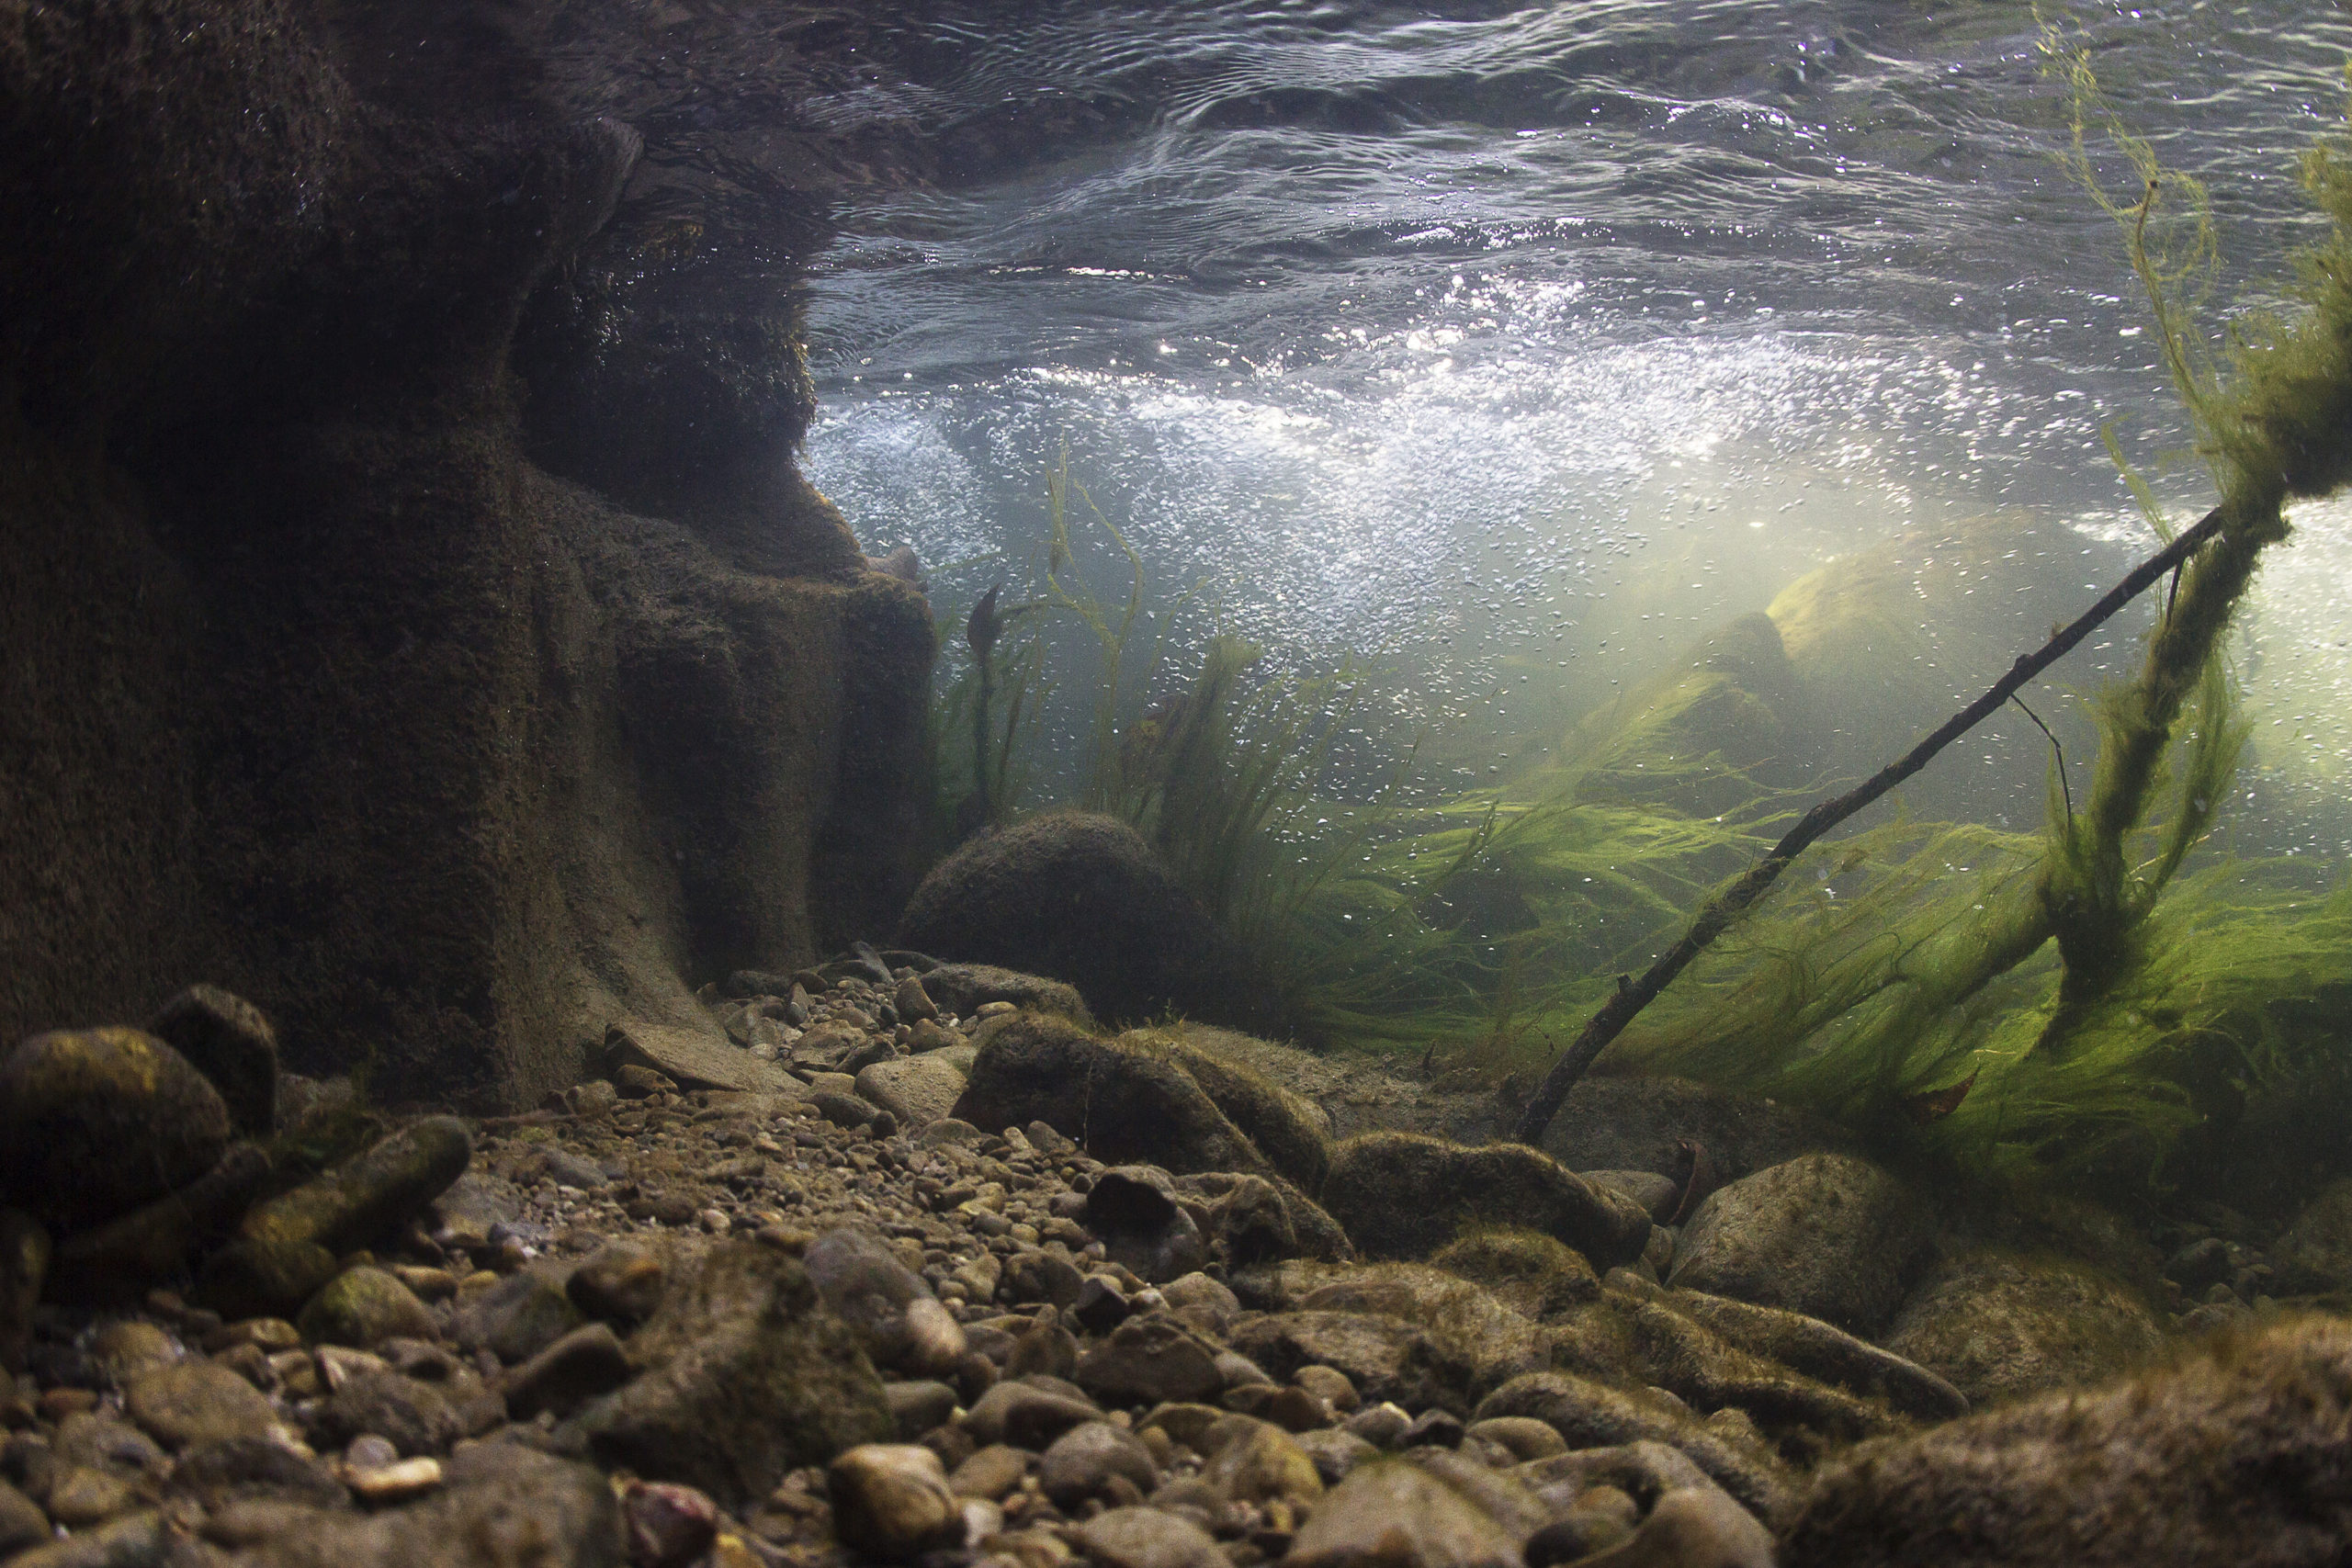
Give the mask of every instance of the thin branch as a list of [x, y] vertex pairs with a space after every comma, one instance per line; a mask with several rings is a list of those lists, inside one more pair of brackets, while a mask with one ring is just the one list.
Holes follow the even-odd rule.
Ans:
[[1741, 914], [1762, 897], [1792, 862], [1823, 835], [1871, 805], [1919, 771], [1940, 751], [2008, 701], [2030, 682], [2165, 575], [2185, 562], [2222, 530], [2225, 511], [2219, 506], [2128, 575], [2076, 620], [2059, 631], [2035, 652], [2021, 656], [2001, 680], [1905, 754], [1847, 794], [1815, 806], [1761, 860], [1707, 903], [1681, 939], [1633, 984], [1623, 984], [1590, 1019], [1569, 1051], [1549, 1071], [1517, 1123], [1512, 1135], [1518, 1142], [1537, 1145], [1567, 1093], [1599, 1055], [1647, 1005]]
[[2074, 818], [2070, 787], [2067, 779], [2062, 744], [2054, 735], [2032, 709], [2018, 696], [2012, 694], [2010, 701], [2017, 706], [2042, 731], [2056, 754], [2058, 775], [2067, 819], [2070, 826]]

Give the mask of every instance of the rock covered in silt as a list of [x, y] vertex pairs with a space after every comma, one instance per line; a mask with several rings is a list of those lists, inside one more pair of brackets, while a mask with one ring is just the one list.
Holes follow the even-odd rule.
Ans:
[[565, 1564], [569, 1568], [622, 1568], [624, 1534], [615, 1491], [594, 1469], [506, 1443], [483, 1443], [440, 1464], [441, 1485], [417, 1502], [371, 1514], [319, 1510], [293, 1516], [244, 1559], [258, 1568], [514, 1568], [526, 1563]]
[[1375, 1132], [1344, 1141], [1334, 1151], [1320, 1200], [1366, 1258], [1421, 1259], [1445, 1247], [1465, 1230], [1499, 1224], [1521, 1226], [1553, 1236], [1602, 1269], [1638, 1258], [1652, 1228], [1648, 1215], [1633, 1198], [1586, 1181], [1548, 1156], [1521, 1145], [1464, 1145], [1413, 1134]]
[[1914, 1437], [1868, 1443], [1822, 1467], [1782, 1544], [1785, 1568], [1877, 1568], [1881, 1565], [2003, 1563], [2023, 1568], [2318, 1568], [2337, 1563], [2352, 1533], [2352, 1469], [2345, 1461], [2344, 1435], [2352, 1419], [2352, 1324], [2309, 1317], [2212, 1346], [2192, 1359], [2085, 1392], [2049, 1394], [1947, 1424]]
[[228, 1108], [209, 1081], [169, 1045], [141, 1030], [107, 1028], [46, 1032], [24, 1040], [0, 1065], [0, 1196], [61, 1233], [89, 1227], [157, 1198], [199, 1177], [219, 1160], [231, 1133]]
[[1089, 1232], [1105, 1247], [1107, 1256], [1149, 1282], [1164, 1282], [1194, 1271], [1207, 1261], [1206, 1245], [1194, 1220], [1179, 1201], [1167, 1171], [1149, 1166], [1119, 1166], [1100, 1174], [1087, 1196], [1080, 1218]]
[[718, 1242], [684, 1278], [673, 1278], [663, 1303], [627, 1344], [637, 1374], [628, 1384], [582, 1411], [578, 1427], [599, 1461], [698, 1487], [730, 1508], [763, 1496], [788, 1469], [822, 1462], [856, 1443], [883, 1441], [892, 1434], [892, 1416], [880, 1381], [848, 1325], [823, 1306], [806, 1269], [780, 1251], [748, 1240]]
[[2352, 1292], [2352, 1179], [2325, 1186], [2289, 1224], [2273, 1247], [2280, 1288], [2288, 1293]]
[[952, 1115], [989, 1130], [1041, 1121], [1080, 1140], [1090, 1154], [1109, 1163], [1152, 1164], [1179, 1174], [1214, 1171], [1272, 1175], [1274, 1168], [1243, 1132], [1222, 1111], [1170, 1049], [1097, 1038], [1067, 1020], [1050, 1014], [1023, 1014], [994, 1031], [980, 1046]]
[[211, 1082], [222, 1096], [236, 1131], [248, 1136], [266, 1137], [277, 1129], [279, 1057], [275, 1034], [266, 1016], [250, 1003], [218, 987], [198, 983], [169, 999], [145, 1025], [147, 1032], [172, 1045]]
[[312, 1244], [340, 1253], [366, 1244], [420, 1213], [464, 1173], [471, 1156], [471, 1139], [465, 1123], [453, 1116], [430, 1116], [413, 1122], [306, 1183], [250, 1211], [238, 1229], [243, 1238], [281, 1244]]
[[1979, 1405], [2095, 1382], [2133, 1369], [2160, 1353], [2166, 1340], [2149, 1309], [2126, 1285], [2083, 1263], [1989, 1249], [1955, 1257], [1937, 1268], [1915, 1291], [1884, 1335], [1886, 1349], [1938, 1374]]
[[1522, 1484], [1446, 1456], [1430, 1463], [1389, 1459], [1359, 1464], [1317, 1507], [1283, 1562], [1291, 1568], [1353, 1568], [1377, 1562], [1387, 1568], [1521, 1568], [1521, 1543], [1544, 1521], [1545, 1509]]
[[1932, 1238], [1932, 1216], [1916, 1194], [1896, 1178], [1862, 1159], [1838, 1154], [1811, 1154], [1766, 1168], [1720, 1188], [1700, 1206], [1679, 1237], [1668, 1284], [1815, 1316], [1856, 1334], [1873, 1335], [1885, 1326], [1917, 1277]]

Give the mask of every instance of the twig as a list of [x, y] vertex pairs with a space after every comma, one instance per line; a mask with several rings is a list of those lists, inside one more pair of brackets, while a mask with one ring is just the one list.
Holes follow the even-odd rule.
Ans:
[[[2038, 716], [2021, 698], [2012, 694], [2010, 700], [2039, 728], [2049, 740], [2056, 755], [2058, 774], [2068, 824], [2072, 825], [2074, 814], [2062, 745], [2054, 735]], [[2174, 581], [2177, 581], [2177, 570]]]
[[1817, 804], [1758, 862], [1706, 904], [1680, 940], [1632, 985], [1623, 983], [1585, 1025], [1573, 1047], [1550, 1069], [1512, 1132], [1520, 1143], [1537, 1145], [1568, 1092], [1604, 1049], [1679, 973], [1770, 887], [1789, 863], [1824, 834], [1871, 805], [1917, 773], [1945, 748], [2009, 700], [2022, 687], [2165, 575], [2185, 562], [2222, 529], [2225, 512], [2219, 506], [2128, 575], [2083, 615], [2030, 654], [2021, 656], [2000, 681], [1899, 759], [1846, 795]]

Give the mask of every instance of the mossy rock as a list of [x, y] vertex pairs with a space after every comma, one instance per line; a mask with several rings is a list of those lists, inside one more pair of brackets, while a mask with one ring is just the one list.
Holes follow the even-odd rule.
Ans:
[[278, 1054], [275, 1034], [265, 1015], [249, 1002], [218, 987], [199, 983], [169, 999], [146, 1024], [147, 1032], [171, 1044], [211, 1082], [222, 1096], [237, 1130], [249, 1137], [265, 1138], [274, 1133], [277, 1123]]
[[1758, 1172], [1721, 1188], [1702, 1203], [1679, 1237], [1668, 1284], [1804, 1314], [1863, 1336], [1874, 1335], [1891, 1318], [1917, 1273], [1932, 1240], [1932, 1215], [1907, 1185], [1872, 1164], [1849, 1156], [1814, 1153]]
[[1076, 987], [1063, 981], [991, 964], [955, 963], [936, 964], [921, 975], [924, 990], [939, 1010], [968, 1018], [982, 1006], [994, 1001], [1004, 1001], [1024, 1010], [1057, 1013], [1082, 1026], [1091, 1027], [1095, 1021]]
[[1464, 1234], [1431, 1256], [1430, 1264], [1480, 1285], [1506, 1305], [1536, 1321], [1547, 1320], [1579, 1305], [1600, 1299], [1601, 1286], [1586, 1258], [1553, 1236], [1520, 1227], [1496, 1226]]
[[2352, 1484], [2344, 1463], [2344, 1434], [2352, 1424], [2352, 1324], [2303, 1317], [2248, 1337], [2224, 1339], [2190, 1360], [2109, 1383], [2098, 1391], [2052, 1393], [1952, 1422], [1915, 1437], [1864, 1445], [1816, 1472], [1802, 1513], [1782, 1539], [1785, 1568], [1878, 1568], [1927, 1562], [2042, 1568], [2137, 1568], [2158, 1563], [2195, 1568], [2339, 1563], [2352, 1533]]
[[1589, 1183], [1538, 1150], [1517, 1145], [1464, 1145], [1408, 1133], [1375, 1133], [1347, 1140], [1336, 1146], [1320, 1200], [1366, 1258], [1421, 1259], [1444, 1248], [1466, 1230], [1509, 1224], [1551, 1235], [1604, 1269], [1639, 1258], [1652, 1227], [1647, 1214], [1627, 1195]]
[[1953, 1418], [1969, 1413], [1970, 1400], [1946, 1379], [1907, 1359], [1804, 1314], [1686, 1290], [1665, 1292], [1664, 1298], [1679, 1312], [1701, 1323], [1733, 1344], [1866, 1399], [1881, 1401], [1896, 1413], [1929, 1422]]
[[1739, 1410], [1793, 1462], [1809, 1463], [1830, 1448], [1871, 1437], [1908, 1430], [1911, 1424], [1877, 1401], [1816, 1379], [1730, 1340], [1684, 1307], [1681, 1292], [1667, 1292], [1622, 1269], [1611, 1275], [1609, 1297], [1623, 1320], [1645, 1382], [1676, 1394], [1700, 1413]]
[[365, 1349], [390, 1337], [434, 1338], [438, 1328], [431, 1310], [392, 1273], [370, 1266], [345, 1269], [317, 1292], [298, 1316], [297, 1325], [307, 1341]]
[[1220, 1045], [1247, 1039], [1222, 1029], [1188, 1023], [1167, 1029], [1133, 1031], [1119, 1037], [1120, 1043], [1170, 1054], [1224, 1115], [1241, 1131], [1281, 1175], [1308, 1192], [1321, 1190], [1330, 1160], [1329, 1117], [1314, 1101], [1280, 1086]]
[[339, 1252], [368, 1244], [419, 1214], [464, 1173], [470, 1160], [471, 1140], [465, 1122], [454, 1117], [434, 1115], [407, 1125], [308, 1182], [250, 1211], [238, 1231], [243, 1238], [281, 1243], [311, 1243]]
[[232, 1321], [260, 1317], [291, 1317], [339, 1271], [334, 1255], [314, 1243], [238, 1239], [207, 1258], [198, 1271], [193, 1298], [196, 1303]]
[[227, 1106], [210, 1082], [166, 1043], [136, 1029], [108, 1028], [41, 1033], [23, 1041], [0, 1066], [0, 1196], [62, 1234], [84, 1228], [150, 1201], [197, 1179], [216, 1164], [232, 1131]]
[[1299, 1300], [1299, 1311], [1383, 1314], [1414, 1324], [1429, 1334], [1448, 1356], [1469, 1368], [1469, 1394], [1474, 1399], [1511, 1378], [1550, 1366], [1549, 1343], [1532, 1320], [1506, 1305], [1481, 1286], [1446, 1270], [1423, 1265], [1390, 1263], [1339, 1270]]
[[1074, 985], [1095, 1014], [1106, 1020], [1141, 1021], [1170, 1010], [1218, 1017], [1232, 1002], [1234, 965], [1205, 908], [1179, 885], [1140, 834], [1115, 817], [1061, 810], [1042, 815], [976, 838], [933, 869], [917, 888], [899, 923], [899, 943], [949, 960], [995, 965], [1058, 978]]
[[1953, 1258], [1938, 1269], [1905, 1304], [1883, 1340], [1888, 1349], [1945, 1378], [1979, 1407], [2059, 1389], [2086, 1387], [2143, 1364], [2164, 1348], [2165, 1337], [2149, 1308], [2122, 1282], [2078, 1262], [1989, 1248]]

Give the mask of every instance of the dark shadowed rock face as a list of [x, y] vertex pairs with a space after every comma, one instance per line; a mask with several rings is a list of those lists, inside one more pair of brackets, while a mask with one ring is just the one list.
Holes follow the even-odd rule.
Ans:
[[[0, 0], [0, 84], [11, 151], [0, 197], [0, 524], [11, 544], [0, 587], [0, 1039], [83, 1019], [137, 1017], [200, 974], [264, 1009], [300, 1069], [371, 1064], [379, 1094], [511, 1107], [568, 1082], [616, 1017], [682, 1021], [695, 980], [741, 967], [789, 970], [854, 935], [885, 929], [914, 881], [917, 758], [932, 638], [920, 591], [867, 570], [843, 521], [782, 458], [811, 412], [791, 298], [800, 262], [822, 239], [823, 137], [794, 142], [780, 183], [760, 124], [729, 119], [743, 154], [650, 178], [658, 194], [623, 200], [653, 108], [692, 86], [639, 65], [623, 7], [510, 6], [492, 30], [458, 6], [313, 7], [292, 0], [141, 0], [89, 9]], [[826, 72], [767, 33], [754, 48], [720, 24], [689, 68], [783, 116]]]
[[1055, 812], [976, 838], [933, 869], [916, 890], [899, 928], [900, 943], [945, 959], [1000, 965], [1062, 979], [1075, 986], [1094, 1012], [1107, 1019], [1139, 1021], [1173, 1007], [1205, 1017], [1233, 1014], [1229, 960], [1204, 908], [1179, 886], [1139, 834], [1117, 818], [1082, 812]]

